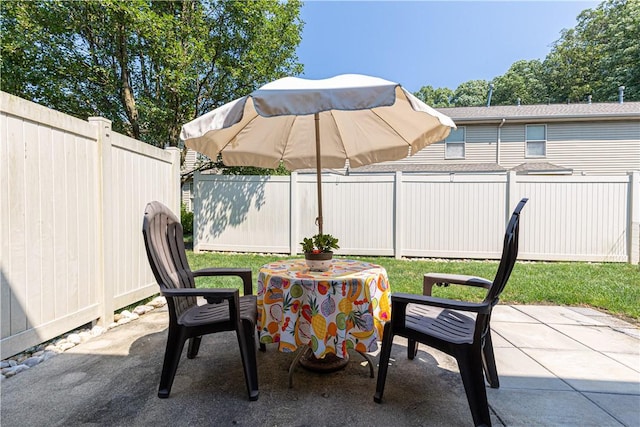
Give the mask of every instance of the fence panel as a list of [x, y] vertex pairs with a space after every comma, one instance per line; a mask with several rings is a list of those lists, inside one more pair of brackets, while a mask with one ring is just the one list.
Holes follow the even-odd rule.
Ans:
[[97, 297], [100, 284], [95, 266], [99, 263], [97, 244], [100, 227], [91, 219], [98, 217], [96, 184], [98, 167], [97, 138], [95, 128], [90, 124], [3, 93], [0, 112], [2, 135], [0, 158], [2, 228], [0, 253], [2, 284], [2, 356], [14, 353], [99, 317], [100, 304]]
[[[324, 232], [338, 237], [340, 248], [337, 254], [368, 255], [383, 255], [392, 256], [394, 252], [394, 229], [388, 225], [393, 224], [395, 212], [394, 199], [395, 176], [376, 175], [368, 176], [351, 176], [327, 175], [322, 177]], [[300, 250], [299, 242], [305, 237], [311, 236], [319, 232], [314, 220], [318, 216], [316, 175], [310, 174], [299, 174], [297, 187], [299, 204], [296, 210], [298, 226], [296, 244], [294, 251]]]
[[194, 182], [195, 193], [194, 202], [194, 249], [199, 250], [241, 251], [254, 252], [289, 252], [290, 232], [290, 177], [273, 176], [269, 177], [253, 176], [219, 176], [196, 174]]
[[[543, 260], [638, 262], [638, 220], [638, 191], [640, 174], [636, 172], [629, 176], [528, 176], [510, 172], [506, 174], [387, 175], [379, 174], [349, 176], [323, 175], [323, 202], [324, 232], [340, 238], [340, 255], [361, 255], [493, 259], [498, 259], [501, 253], [503, 232], [512, 210], [522, 196], [530, 199], [522, 219], [520, 250], [520, 259]], [[241, 251], [299, 254], [302, 237], [316, 234], [317, 200], [315, 174], [294, 174], [289, 177], [224, 177], [203, 174], [197, 181], [196, 210], [197, 250]], [[249, 188], [247, 182], [261, 183]], [[274, 185], [282, 186], [277, 192]]]
[[403, 176], [402, 181], [402, 205], [400, 209], [402, 232], [401, 254], [405, 256], [459, 258], [498, 258], [501, 252], [501, 241], [505, 227], [506, 179], [504, 175], [441, 175], [439, 176]]
[[172, 155], [164, 150], [160, 150], [129, 137], [115, 133], [111, 138], [112, 155], [111, 160], [112, 192], [111, 206], [114, 212], [111, 230], [114, 248], [113, 259], [113, 271], [115, 287], [113, 291], [115, 310], [158, 292], [158, 288], [148, 263], [141, 232], [143, 214], [147, 203], [153, 200], [164, 201], [175, 213], [179, 214], [179, 203], [176, 199], [176, 179]]
[[97, 319], [109, 324], [113, 318], [113, 309], [128, 305], [157, 292], [146, 258], [141, 236], [141, 222], [145, 203], [151, 200], [160, 200], [179, 212], [179, 153], [159, 149], [112, 132], [108, 120], [97, 118], [87, 122], [38, 105], [0, 91], [0, 266], [1, 358], [7, 357]]
[[521, 248], [521, 256], [534, 260], [600, 261], [612, 262], [625, 262], [629, 260], [628, 245], [628, 220], [631, 209], [631, 202], [629, 198], [629, 178], [623, 176], [599, 177], [583, 176], [527, 176], [518, 178], [517, 189], [518, 194], [526, 195], [531, 201], [523, 218]]

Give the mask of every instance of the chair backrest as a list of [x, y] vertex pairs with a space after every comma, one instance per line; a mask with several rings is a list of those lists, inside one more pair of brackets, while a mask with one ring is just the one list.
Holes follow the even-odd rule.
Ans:
[[503, 250], [499, 266], [491, 287], [485, 299], [485, 303], [490, 301], [494, 306], [498, 302], [499, 296], [504, 289], [508, 281], [515, 264], [518, 253], [519, 221], [521, 211], [529, 199], [523, 197], [514, 210], [506, 229], [503, 244]]
[[[182, 226], [179, 220], [168, 207], [157, 201], [152, 201], [146, 207], [143, 222], [143, 234], [147, 255], [151, 268], [160, 288], [193, 288], [195, 284], [193, 274], [188, 264], [185, 251]], [[168, 302], [178, 317], [185, 310], [196, 304], [196, 297], [178, 297], [174, 304], [173, 299], [168, 298]]]

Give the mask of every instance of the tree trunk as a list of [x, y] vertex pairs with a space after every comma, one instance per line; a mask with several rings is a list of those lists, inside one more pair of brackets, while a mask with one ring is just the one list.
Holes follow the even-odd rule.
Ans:
[[126, 114], [131, 126], [131, 136], [136, 139], [140, 139], [139, 117], [134, 95], [130, 83], [130, 74], [128, 66], [128, 58], [127, 43], [125, 35], [126, 25], [124, 21], [124, 17], [121, 16], [121, 20], [119, 24], [117, 40], [118, 45], [117, 50], [118, 61], [120, 66], [121, 101], [125, 109]]

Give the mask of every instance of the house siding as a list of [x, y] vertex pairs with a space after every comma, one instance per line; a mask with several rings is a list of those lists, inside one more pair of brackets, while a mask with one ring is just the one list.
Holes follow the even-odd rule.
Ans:
[[[570, 123], [553, 123], [547, 124], [547, 150], [546, 157], [534, 159], [550, 162], [573, 170], [575, 174], [592, 174], [613, 175], [624, 174], [640, 168], [640, 121], [629, 121], [627, 122], [611, 122], [589, 123], [580, 122]], [[534, 160], [525, 157], [525, 125], [503, 126], [500, 151], [500, 165], [506, 168], [511, 168], [525, 162]]]
[[182, 172], [188, 172], [194, 169], [197, 161], [197, 157], [198, 153], [195, 151], [189, 148], [187, 148], [185, 156], [183, 165], [182, 166]]
[[497, 127], [489, 125], [475, 126], [466, 126], [465, 159], [445, 159], [445, 142], [438, 142], [430, 145], [414, 155], [392, 163], [395, 164], [441, 164], [458, 163], [467, 164], [496, 162]]
[[181, 202], [185, 207], [188, 212], [193, 212], [193, 205], [192, 200], [193, 196], [192, 185], [193, 180], [189, 180], [191, 181], [182, 184], [181, 189]]
[[[505, 168], [509, 169], [519, 165], [526, 161], [525, 154], [525, 125], [517, 124], [519, 125], [504, 125], [501, 131], [500, 154], [498, 163]], [[553, 162], [548, 157], [543, 160]]]
[[[445, 159], [445, 142], [434, 143], [413, 156], [399, 161], [393, 164], [447, 164], [452, 163], [467, 164], [495, 162], [507, 169], [513, 168], [523, 163], [544, 161], [572, 170], [576, 174], [605, 175], [623, 175], [640, 168], [640, 121], [619, 121], [547, 123], [547, 144], [545, 157], [529, 158], [525, 156], [525, 123], [511, 124], [507, 123], [500, 128], [498, 124], [485, 125], [471, 124], [466, 126], [465, 159]], [[500, 142], [498, 145], [498, 129], [500, 129]]]
[[466, 126], [467, 134], [467, 140], [465, 146], [465, 163], [485, 163], [496, 162], [497, 128], [496, 126]]
[[428, 146], [414, 155], [394, 162], [386, 162], [382, 164], [414, 164], [435, 163], [439, 164], [445, 162], [445, 143], [441, 141], [441, 142], [434, 143]]
[[549, 125], [548, 130], [548, 137], [547, 156], [551, 161], [573, 169], [577, 173], [608, 175], [625, 174], [631, 171], [640, 169], [640, 121], [613, 122]]

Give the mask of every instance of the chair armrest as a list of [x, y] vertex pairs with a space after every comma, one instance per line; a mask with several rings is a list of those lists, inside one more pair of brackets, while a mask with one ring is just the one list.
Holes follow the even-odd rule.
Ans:
[[241, 278], [243, 282], [243, 289], [244, 295], [252, 295], [253, 290], [252, 285], [252, 273], [251, 269], [247, 268], [206, 268], [198, 270], [192, 272], [194, 277], [219, 276], [237, 276]]
[[170, 288], [172, 289], [165, 289], [161, 290], [161, 294], [166, 297], [195, 297], [199, 296], [205, 298], [208, 303], [219, 303], [225, 300], [233, 301], [237, 298], [239, 298], [239, 289], [219, 288], [214, 289], [212, 288], [182, 288], [176, 289]]
[[423, 283], [423, 295], [430, 296], [434, 284], [441, 286], [448, 286], [452, 284], [480, 287], [487, 289], [491, 288], [492, 282], [484, 278], [474, 276], [450, 274], [428, 273], [424, 274]]
[[473, 312], [486, 314], [490, 312], [492, 307], [490, 303], [486, 302], [477, 303], [440, 298], [429, 296], [401, 293], [394, 293], [391, 295], [392, 307], [392, 318], [395, 313], [395, 307], [398, 306], [399, 308], [405, 306], [410, 303], [415, 304], [424, 305], [456, 310]]

